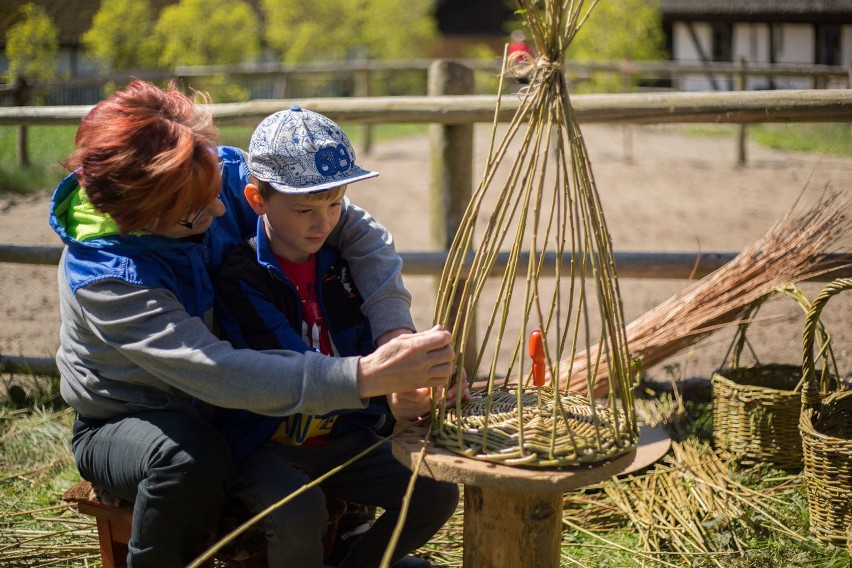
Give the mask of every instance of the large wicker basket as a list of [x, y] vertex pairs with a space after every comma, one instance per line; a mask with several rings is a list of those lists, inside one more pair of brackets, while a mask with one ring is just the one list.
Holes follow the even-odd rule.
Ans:
[[818, 294], [807, 316], [803, 334], [803, 370], [802, 411], [800, 419], [800, 430], [803, 443], [804, 473], [807, 490], [811, 530], [820, 540], [843, 546], [847, 544], [849, 527], [852, 522], [852, 391], [846, 390], [834, 393], [824, 398], [820, 397], [818, 386], [820, 378], [816, 369], [815, 360], [821, 355], [814, 352], [815, 332], [820, 315], [830, 298], [842, 291], [852, 289], [852, 278], [840, 278], [830, 283]]
[[[748, 307], [725, 357], [726, 363], [730, 359], [730, 366], [716, 371], [712, 377], [713, 419], [714, 446], [723, 458], [735, 460], [742, 465], [750, 466], [765, 463], [784, 469], [797, 469], [802, 467], [802, 446], [799, 431], [799, 418], [801, 411], [801, 388], [802, 370], [800, 365], [788, 364], [761, 364], [752, 350], [756, 364], [745, 366], [740, 365], [743, 350], [748, 345], [747, 332], [761, 306], [772, 296], [783, 295], [794, 299], [806, 314], [811, 305], [805, 295], [792, 284], [777, 289]], [[818, 345], [827, 345], [828, 341], [824, 329], [817, 324]], [[822, 393], [828, 392], [834, 384], [824, 384], [819, 386]]]

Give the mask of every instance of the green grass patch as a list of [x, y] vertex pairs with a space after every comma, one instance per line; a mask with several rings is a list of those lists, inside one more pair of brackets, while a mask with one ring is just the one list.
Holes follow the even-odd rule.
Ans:
[[[762, 146], [787, 152], [817, 153], [832, 156], [852, 157], [852, 123], [804, 123], [772, 124], [751, 124], [746, 126], [746, 137]], [[691, 136], [733, 138], [737, 136], [739, 125], [729, 124], [700, 124], [683, 126], [683, 132]]]
[[18, 129], [14, 126], [0, 126], [0, 194], [7, 193], [25, 194], [50, 189], [56, 185], [67, 172], [61, 165], [73, 148], [73, 142], [77, 126], [27, 126], [27, 147], [30, 167], [23, 168], [18, 165], [17, 149]]
[[815, 123], [811, 124], [757, 124], [748, 126], [748, 136], [763, 146], [779, 150], [791, 152], [812, 152], [834, 156], [852, 156], [852, 124], [846, 123]]

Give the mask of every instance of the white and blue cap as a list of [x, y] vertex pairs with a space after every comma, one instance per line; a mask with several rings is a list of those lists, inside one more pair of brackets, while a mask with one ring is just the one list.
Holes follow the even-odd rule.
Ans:
[[254, 131], [249, 145], [248, 162], [249, 170], [257, 179], [267, 182], [278, 192], [289, 194], [317, 193], [351, 183], [378, 176], [378, 172], [365, 170], [356, 165], [354, 150], [347, 136], [339, 126], [326, 116], [294, 106], [287, 110], [277, 112], [264, 119]]

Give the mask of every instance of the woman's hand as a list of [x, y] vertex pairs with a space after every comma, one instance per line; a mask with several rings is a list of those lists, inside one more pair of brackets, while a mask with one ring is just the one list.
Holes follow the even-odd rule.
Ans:
[[454, 355], [454, 351], [451, 345], [452, 335], [438, 325], [424, 332], [401, 335], [380, 346], [371, 354], [360, 358], [358, 362], [358, 386], [359, 396], [365, 398], [393, 393], [405, 393], [426, 387], [437, 387], [445, 385], [451, 372]]

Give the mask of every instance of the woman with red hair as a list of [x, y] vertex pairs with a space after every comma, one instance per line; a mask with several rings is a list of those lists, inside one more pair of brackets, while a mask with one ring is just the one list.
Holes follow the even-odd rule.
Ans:
[[341, 408], [362, 408], [370, 397], [445, 384], [453, 356], [448, 332], [437, 328], [416, 334], [409, 314], [410, 296], [400, 281], [401, 262], [386, 231], [365, 212], [345, 201], [341, 221], [331, 239], [354, 269], [379, 349], [369, 356], [341, 358], [307, 352], [237, 350], [214, 335], [212, 329], [213, 286], [210, 279], [234, 244], [255, 232], [257, 217], [242, 197], [249, 173], [241, 150], [217, 146], [218, 135], [209, 112], [172, 86], [164, 90], [137, 80], [98, 105], [82, 120], [68, 165], [73, 172], [59, 184], [52, 199], [50, 223], [66, 245], [58, 273], [62, 323], [57, 357], [63, 398], [77, 411], [72, 443], [78, 470], [95, 486], [134, 505], [128, 566], [164, 568], [186, 566], [217, 516], [235, 468], [226, 442], [206, 418], [213, 406], [244, 409], [278, 417], [304, 411], [319, 414]]

